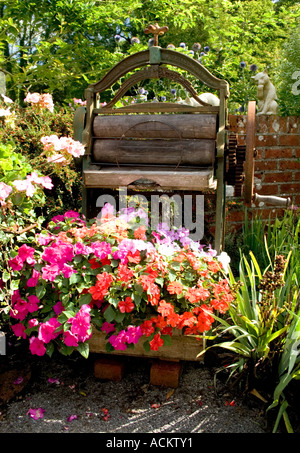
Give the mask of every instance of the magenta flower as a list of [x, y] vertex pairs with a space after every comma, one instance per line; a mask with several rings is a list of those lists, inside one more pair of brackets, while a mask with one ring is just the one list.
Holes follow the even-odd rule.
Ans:
[[65, 278], [69, 278], [72, 274], [77, 273], [77, 270], [72, 267], [72, 266], [65, 264], [64, 263], [61, 269], [61, 273], [62, 272]]
[[37, 271], [34, 269], [33, 268], [32, 277], [28, 279], [27, 284], [28, 287], [35, 287], [37, 285], [38, 281], [39, 278], [41, 274]]
[[96, 257], [100, 259], [100, 260], [105, 259], [110, 253], [111, 255], [111, 245], [108, 243], [104, 241], [103, 242], [97, 241], [93, 243], [90, 246]]
[[56, 264], [52, 264], [54, 265], [47, 265], [43, 268], [42, 269], [42, 278], [47, 281], [54, 281], [57, 275], [58, 276], [60, 273], [60, 267]]
[[39, 323], [37, 319], [33, 318], [29, 320], [28, 324], [29, 328], [32, 328], [38, 326]]
[[56, 315], [59, 315], [64, 309], [64, 308], [61, 301], [58, 301], [53, 307], [53, 309]]
[[29, 348], [32, 354], [35, 354], [39, 356], [43, 356], [46, 352], [46, 348], [44, 345], [43, 341], [42, 341], [36, 337], [31, 337], [29, 341], [30, 345]]
[[34, 409], [30, 408], [27, 413], [29, 416], [35, 420], [37, 420], [41, 418], [43, 418], [45, 410], [42, 408]]
[[28, 309], [27, 302], [24, 300], [20, 298], [18, 298], [16, 302], [13, 304], [13, 308], [10, 312], [10, 316], [21, 321], [23, 321], [27, 315], [28, 313]]
[[61, 325], [56, 318], [51, 318], [50, 320], [44, 323], [41, 323], [39, 327], [38, 338], [40, 340], [44, 343], [48, 343], [59, 335], [60, 332], [56, 332], [56, 331]]
[[101, 332], [102, 331], [108, 334], [109, 333], [115, 331], [115, 327], [113, 323], [109, 323], [106, 321], [105, 321], [102, 326], [101, 328]]
[[87, 305], [82, 305], [79, 311], [76, 315], [72, 320], [71, 323], [72, 323], [71, 330], [72, 334], [75, 335], [80, 342], [84, 342], [91, 337], [91, 333], [87, 333], [90, 328], [90, 323], [91, 317], [90, 319], [89, 311], [92, 309]]
[[77, 336], [73, 334], [70, 330], [66, 330], [63, 335], [66, 346], [77, 347], [78, 345], [78, 341]]
[[62, 265], [68, 261], [72, 260], [74, 256], [73, 245], [69, 244], [60, 243], [56, 243], [46, 248], [42, 256], [42, 259], [51, 264], [58, 264]]
[[23, 324], [19, 323], [17, 324], [11, 326], [13, 327], [11, 327], [14, 333], [17, 337], [22, 337], [24, 340], [27, 336], [25, 332], [25, 326]]
[[38, 305], [40, 301], [35, 295], [32, 295], [28, 296], [28, 301], [27, 306], [28, 312], [32, 313], [38, 310]]
[[41, 245], [48, 245], [50, 241], [51, 242], [54, 238], [55, 240], [55, 236], [50, 235], [46, 236], [42, 235], [44, 234], [40, 234], [36, 236], [38, 243]]
[[17, 254], [17, 256], [13, 258], [8, 261], [10, 266], [14, 271], [18, 271], [22, 269], [24, 264], [22, 259]]

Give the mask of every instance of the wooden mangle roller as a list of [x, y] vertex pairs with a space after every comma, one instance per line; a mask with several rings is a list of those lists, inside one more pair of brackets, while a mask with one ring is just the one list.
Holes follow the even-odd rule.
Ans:
[[217, 116], [212, 114], [192, 116], [188, 115], [161, 115], [152, 115], [124, 116], [96, 116], [93, 125], [93, 163], [115, 164], [153, 165], [160, 166], [164, 165], [208, 167], [214, 165], [216, 144]]

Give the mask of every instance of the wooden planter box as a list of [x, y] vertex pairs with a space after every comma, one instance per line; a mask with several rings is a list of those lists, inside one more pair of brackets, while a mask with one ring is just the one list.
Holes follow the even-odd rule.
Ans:
[[137, 344], [132, 348], [128, 348], [124, 351], [113, 351], [108, 353], [106, 349], [106, 344], [107, 340], [105, 340], [106, 334], [98, 331], [93, 327], [93, 334], [89, 341], [89, 348], [91, 353], [105, 354], [123, 356], [131, 356], [149, 358], [157, 358], [165, 360], [180, 361], [178, 360], [187, 361], [203, 361], [204, 355], [197, 357], [197, 356], [204, 348], [203, 341], [195, 338], [196, 337], [182, 335], [180, 331], [174, 331], [171, 342], [171, 345], [167, 346], [163, 346], [157, 351], [153, 351], [145, 352], [143, 345], [147, 338], [146, 336], [142, 336]]

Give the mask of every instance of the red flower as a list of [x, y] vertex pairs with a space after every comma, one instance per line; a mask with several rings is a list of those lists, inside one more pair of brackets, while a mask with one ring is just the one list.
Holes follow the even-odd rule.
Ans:
[[129, 296], [127, 297], [126, 297], [124, 301], [120, 301], [118, 304], [119, 311], [120, 310], [122, 313], [127, 312], [125, 313], [130, 313], [135, 307], [134, 303], [133, 303], [131, 298]]
[[122, 264], [120, 263], [118, 267], [118, 275], [121, 281], [126, 282], [128, 282], [133, 275], [134, 275], [134, 271], [128, 268], [126, 264]]
[[151, 350], [157, 351], [162, 345], [163, 347], [164, 342], [159, 333], [158, 333], [154, 336], [153, 340], [150, 341], [150, 346]]
[[179, 282], [174, 282], [176, 281], [172, 282], [168, 285], [167, 289], [170, 294], [180, 294], [182, 293], [183, 285]]
[[139, 239], [146, 240], [145, 231], [146, 233], [146, 227], [142, 225], [143, 226], [141, 226], [134, 231], [134, 235], [135, 239]]
[[155, 330], [153, 326], [153, 322], [150, 320], [145, 320], [141, 325], [142, 334], [147, 336], [147, 337], [151, 335], [154, 331]]

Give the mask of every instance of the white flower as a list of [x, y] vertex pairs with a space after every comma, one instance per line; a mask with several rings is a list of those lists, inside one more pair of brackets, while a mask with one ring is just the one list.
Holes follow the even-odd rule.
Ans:
[[229, 256], [226, 252], [221, 252], [220, 255], [217, 256], [218, 261], [222, 263], [224, 270], [228, 275], [229, 272], [229, 268], [228, 266], [231, 260]]

